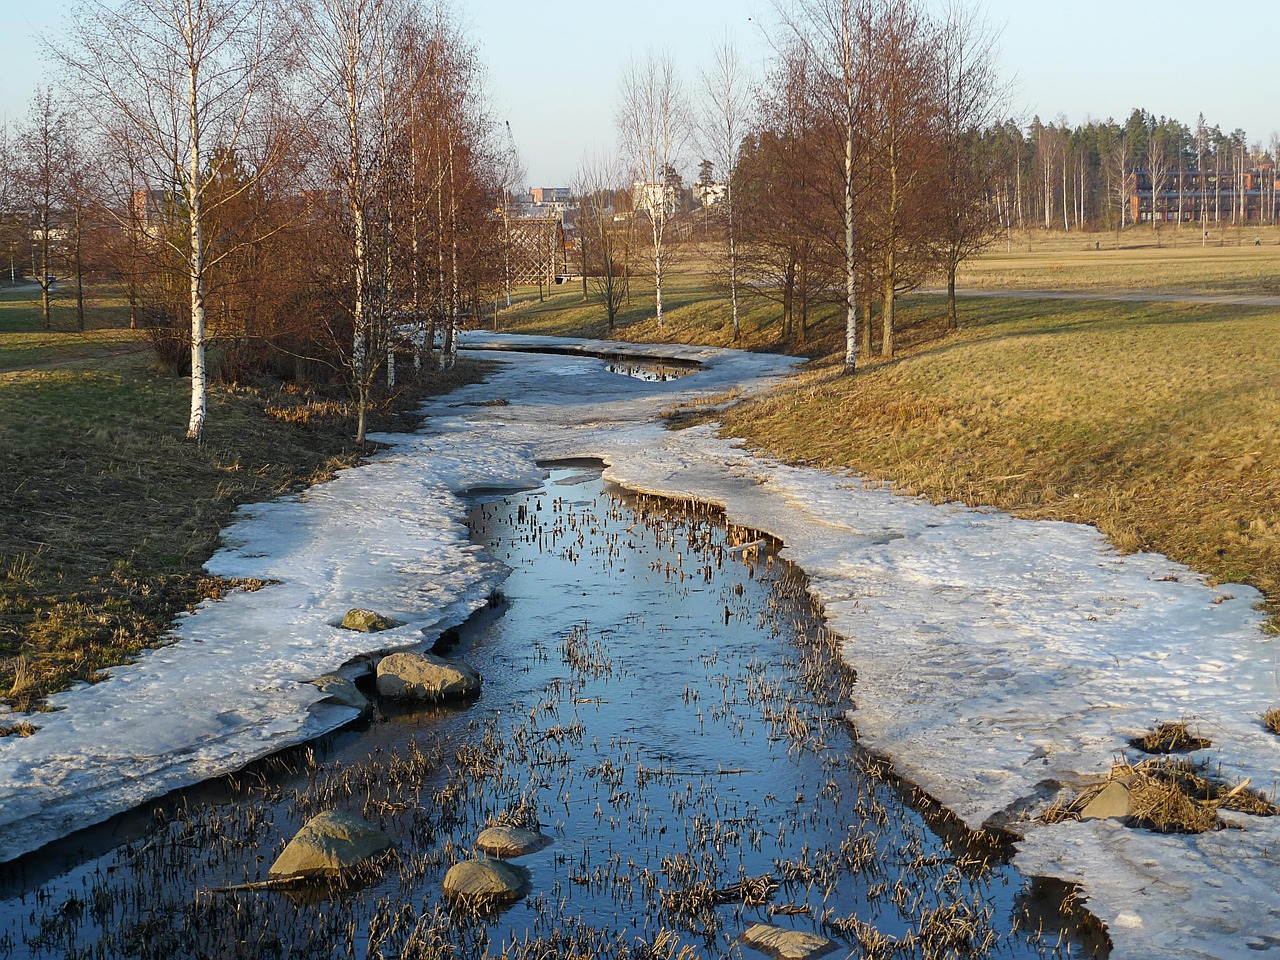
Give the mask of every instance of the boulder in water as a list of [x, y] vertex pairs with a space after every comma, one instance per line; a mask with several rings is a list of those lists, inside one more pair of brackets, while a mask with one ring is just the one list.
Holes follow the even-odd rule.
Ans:
[[477, 850], [495, 857], [506, 858], [523, 856], [541, 849], [550, 843], [550, 839], [540, 832], [506, 825], [496, 825], [483, 830], [476, 838], [475, 845]]
[[347, 875], [362, 863], [391, 847], [391, 841], [387, 834], [358, 817], [338, 811], [326, 811], [315, 816], [302, 827], [269, 869], [269, 877], [273, 879], [333, 879]]
[[377, 666], [377, 690], [380, 695], [392, 698], [436, 702], [479, 694], [481, 676], [465, 664], [452, 662], [431, 654], [396, 653], [382, 659]]
[[451, 902], [466, 907], [488, 907], [513, 902], [524, 896], [529, 887], [530, 874], [523, 868], [501, 860], [487, 859], [472, 859], [455, 864], [446, 874], [443, 883], [443, 893]]
[[384, 631], [396, 625], [393, 621], [372, 610], [353, 608], [347, 612], [340, 625], [346, 629], [368, 633]]
[[756, 923], [740, 935], [739, 941], [745, 945], [779, 960], [811, 960], [829, 953], [837, 948], [837, 943], [812, 933]]

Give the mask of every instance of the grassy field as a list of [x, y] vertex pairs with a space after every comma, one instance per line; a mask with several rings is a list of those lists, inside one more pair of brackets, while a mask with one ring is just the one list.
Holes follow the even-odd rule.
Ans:
[[[0, 698], [20, 709], [37, 708], [45, 695], [77, 680], [92, 680], [146, 646], [160, 642], [174, 615], [203, 599], [237, 587], [255, 587], [211, 579], [201, 570], [236, 505], [265, 499], [326, 476], [360, 458], [344, 398], [269, 385], [212, 388], [205, 439], [198, 445], [184, 440], [189, 381], [153, 371], [151, 354], [135, 333], [111, 325], [120, 321], [114, 303], [95, 309], [89, 335], [41, 332], [39, 311], [26, 299], [0, 296], [0, 445], [5, 481], [0, 488]], [[374, 413], [373, 430], [405, 425], [390, 403]], [[479, 375], [473, 366], [431, 385], [438, 390]], [[407, 391], [399, 399], [402, 408], [419, 394]]]
[[[1251, 583], [1266, 592], [1272, 616], [1280, 614], [1280, 309], [1221, 305], [983, 298], [962, 301], [962, 330], [946, 332], [940, 296], [904, 298], [900, 312], [905, 346], [895, 361], [871, 360], [854, 379], [839, 375], [840, 318], [832, 308], [818, 316], [806, 352], [816, 358], [806, 373], [768, 397], [732, 408], [725, 429], [766, 453], [795, 462], [850, 469], [934, 500], [996, 506], [1023, 516], [1096, 524], [1122, 551], [1159, 550], [1216, 580]], [[650, 307], [619, 333], [623, 339], [728, 343], [725, 302], [690, 274], [663, 330], [655, 328]], [[993, 287], [1024, 290], [1030, 263], [1060, 278], [1097, 254], [1074, 235], [1034, 238], [1032, 254], [990, 253], [970, 269], [986, 276]], [[1167, 277], [1182, 276], [1195, 251], [1141, 246], [1146, 230], [1125, 237], [1130, 247], [1115, 255], [1113, 283], [1127, 292], [1167, 292]], [[1273, 246], [1254, 259], [1255, 247], [1221, 248], [1200, 261], [1201, 279], [1214, 272], [1216, 291], [1280, 285], [1280, 252]], [[567, 301], [559, 312], [522, 306], [503, 318], [507, 327], [569, 333], [587, 327], [591, 309]], [[741, 343], [752, 348], [777, 348], [776, 306], [754, 304]]]
[[1208, 242], [1201, 244], [1199, 228], [1194, 224], [1175, 229], [1165, 225], [1157, 234], [1148, 227], [1131, 228], [1118, 236], [1114, 233], [1015, 233], [1010, 242], [1003, 239], [963, 269], [958, 282], [964, 288], [1040, 291], [1047, 290], [1105, 293], [1159, 292], [1267, 296], [1280, 296], [1280, 227], [1265, 227], [1248, 230], [1227, 226], [1222, 230], [1211, 230]]

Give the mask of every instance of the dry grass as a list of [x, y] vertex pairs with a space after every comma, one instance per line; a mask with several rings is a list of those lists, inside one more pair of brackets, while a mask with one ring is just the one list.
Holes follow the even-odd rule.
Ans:
[[[212, 390], [206, 435], [201, 445], [183, 441], [188, 404], [187, 380], [152, 373], [148, 352], [119, 356], [100, 356], [0, 375], [0, 449], [5, 461], [5, 483], [0, 486], [0, 699], [20, 710], [40, 709], [45, 696], [75, 681], [93, 682], [144, 647], [161, 643], [174, 614], [227, 590], [254, 586], [207, 577], [203, 569], [236, 505], [262, 500], [331, 475], [335, 468], [356, 462], [363, 451], [350, 440], [354, 427], [343, 403], [325, 395], [268, 387], [223, 387]], [[396, 401], [388, 401], [375, 414], [371, 429], [403, 429], [409, 422], [396, 417]], [[0, 332], [0, 370], [21, 362], [24, 351], [9, 352], [8, 340], [25, 334]], [[397, 398], [401, 406], [413, 403], [415, 394], [407, 391]], [[469, 368], [452, 379], [459, 382], [479, 375]], [[450, 381], [435, 381], [431, 388], [445, 388]]]
[[1163, 754], [1187, 752], [1207, 748], [1212, 745], [1210, 740], [1192, 734], [1186, 722], [1177, 721], [1158, 724], [1153, 730], [1139, 737], [1129, 740], [1131, 746], [1149, 754]]
[[1280, 708], [1272, 708], [1263, 715], [1262, 720], [1265, 727], [1271, 732], [1280, 735]]
[[1266, 797], [1248, 787], [1248, 780], [1232, 787], [1211, 774], [1207, 765], [1197, 765], [1185, 760], [1154, 758], [1134, 765], [1121, 761], [1114, 764], [1106, 780], [1091, 787], [1072, 799], [1055, 803], [1040, 817], [1045, 823], [1079, 820], [1081, 812], [1110, 784], [1120, 782], [1128, 789], [1132, 808], [1131, 825], [1164, 833], [1201, 833], [1225, 826], [1217, 812], [1224, 810], [1269, 817], [1277, 814], [1277, 809]]
[[[1192, 224], [1177, 230], [1165, 226], [1156, 234], [1148, 227], [1130, 229], [1119, 235], [1112, 233], [1049, 232], [1015, 233], [1011, 241], [1003, 240], [963, 268], [959, 281], [962, 287], [1007, 290], [1052, 290], [1121, 293], [1152, 290], [1166, 292], [1211, 294], [1280, 295], [1280, 227], [1211, 229], [1208, 243], [1201, 245], [1199, 228]], [[1262, 244], [1254, 246], [1255, 236]]]
[[1095, 524], [1123, 551], [1156, 550], [1222, 581], [1251, 583], [1265, 592], [1274, 614], [1280, 594], [1280, 341], [1280, 310], [1242, 307], [994, 300], [967, 305], [981, 316], [959, 333], [915, 347], [894, 363], [872, 365], [853, 379], [838, 375], [836, 366], [820, 366], [767, 398], [733, 409], [725, 420], [729, 431], [791, 461], [848, 468], [934, 500], [997, 506], [1020, 516]]

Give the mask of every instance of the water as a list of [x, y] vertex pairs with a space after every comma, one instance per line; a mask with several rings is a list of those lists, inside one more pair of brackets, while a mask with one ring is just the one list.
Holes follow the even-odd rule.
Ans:
[[697, 364], [680, 364], [670, 361], [651, 361], [627, 360], [608, 363], [604, 368], [609, 372], [648, 382], [668, 382], [698, 372]]
[[[502, 597], [451, 637], [451, 653], [484, 673], [484, 693], [475, 704], [417, 709], [383, 705], [378, 719], [256, 767], [229, 782], [169, 799], [144, 823], [113, 824], [82, 839], [99, 849], [68, 868], [37, 856], [9, 866], [0, 894], [0, 957], [481, 957], [758, 957], [735, 940], [754, 921], [802, 929], [835, 939], [841, 956], [879, 950], [898, 956], [1047, 956], [1080, 949], [1068, 934], [1037, 937], [1021, 930], [1045, 923], [1029, 885], [998, 862], [996, 845], [951, 829], [876, 759], [859, 750], [845, 716], [853, 679], [808, 601], [802, 578], [773, 558], [772, 545], [748, 530], [728, 528], [713, 510], [615, 495], [590, 464], [556, 468], [548, 485], [531, 493], [476, 492], [472, 521], [476, 539], [513, 568]], [[358, 813], [389, 831], [397, 847], [356, 889], [299, 891], [225, 889], [261, 880], [286, 839], [312, 814], [335, 807]], [[555, 842], [518, 861], [531, 872], [530, 895], [505, 911], [468, 913], [440, 904], [440, 880], [486, 824], [499, 819], [538, 824]], [[127, 843], [102, 852], [112, 829], [128, 829]]]

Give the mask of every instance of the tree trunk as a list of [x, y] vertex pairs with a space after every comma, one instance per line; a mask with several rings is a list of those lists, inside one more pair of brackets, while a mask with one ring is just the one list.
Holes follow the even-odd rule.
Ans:
[[188, 75], [189, 83], [187, 104], [189, 119], [190, 153], [187, 190], [188, 194], [190, 246], [191, 352], [191, 402], [187, 438], [200, 441], [207, 414], [207, 383], [205, 335], [206, 329], [204, 294], [204, 264], [201, 179], [202, 171], [198, 109], [197, 74], [193, 63]]

